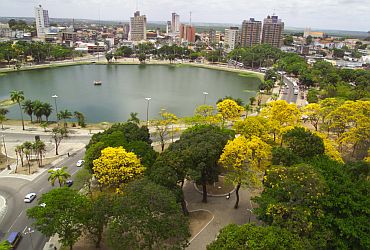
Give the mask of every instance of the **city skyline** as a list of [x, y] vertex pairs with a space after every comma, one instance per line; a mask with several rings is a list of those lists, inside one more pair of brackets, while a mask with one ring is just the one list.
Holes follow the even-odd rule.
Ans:
[[103, 0], [94, 0], [90, 1], [84, 0], [68, 0], [61, 2], [54, 0], [35, 1], [17, 0], [10, 1], [0, 0], [0, 16], [7, 16], [32, 17], [34, 7], [40, 4], [49, 11], [50, 18], [66, 18], [87, 19], [119, 21], [128, 21], [137, 6], [140, 11], [146, 14], [148, 21], [165, 21], [170, 20], [172, 12], [175, 12], [181, 16], [181, 22], [185, 24], [189, 22], [189, 12], [192, 11], [192, 21], [195, 23], [230, 23], [241, 24], [243, 20], [253, 17], [259, 20], [263, 20], [266, 16], [275, 13], [284, 20], [286, 26], [303, 28], [308, 27], [319, 29], [337, 29], [342, 30], [365, 31], [370, 30], [370, 16], [365, 14], [370, 13], [370, 7], [369, 0], [326, 0], [322, 1], [318, 4], [313, 5], [311, 0], [288, 0], [284, 2], [277, 3], [272, 0], [263, 0], [256, 2], [246, 3], [241, 0], [228, 1], [222, 0], [198, 0], [178, 1], [174, 2], [167, 0], [148, 1], [138, 0], [138, 5], [135, 0], [130, 0], [127, 2], [120, 0], [114, 0], [107, 2]]

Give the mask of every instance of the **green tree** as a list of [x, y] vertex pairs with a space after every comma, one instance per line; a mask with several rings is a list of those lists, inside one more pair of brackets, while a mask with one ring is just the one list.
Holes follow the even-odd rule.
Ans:
[[290, 36], [286, 36], [283, 41], [284, 43], [284, 45], [289, 46], [291, 46], [293, 43], [294, 42], [293, 37], [292, 35], [288, 35]]
[[42, 103], [41, 110], [42, 108], [42, 113], [45, 117], [47, 123], [48, 123], [48, 119], [51, 114], [53, 109], [51, 104], [49, 103]]
[[157, 136], [158, 136], [161, 144], [161, 149], [162, 153], [164, 151], [165, 143], [166, 138], [170, 132], [170, 129], [173, 129], [173, 125], [177, 123], [177, 118], [174, 114], [167, 112], [166, 111], [162, 109], [159, 114], [160, 114], [160, 119], [151, 121], [151, 124], [155, 127]]
[[103, 232], [113, 214], [113, 198], [108, 194], [102, 193], [97, 196], [91, 199], [88, 204], [86, 213], [84, 215], [84, 221], [83, 223], [95, 245], [96, 248], [100, 248], [100, 244], [103, 236]]
[[76, 111], [75, 110], [74, 115], [78, 122], [78, 125], [82, 127], [82, 128], [86, 127], [85, 118], [84, 114], [80, 112]]
[[21, 106], [21, 102], [25, 99], [24, 94], [24, 92], [20, 90], [14, 90], [10, 92], [10, 96], [12, 101], [18, 103], [20, 111], [22, 123], [22, 127], [24, 131], [25, 130], [24, 125], [23, 114]]
[[71, 112], [66, 109], [67, 110], [64, 110], [60, 111], [57, 115], [59, 120], [62, 120], [63, 118], [64, 122], [64, 126], [66, 129], [67, 125], [67, 121], [65, 120], [70, 119], [73, 117], [73, 116]]
[[124, 246], [129, 249], [180, 249], [186, 245], [186, 241], [189, 236], [189, 226], [187, 218], [183, 215], [174, 195], [166, 188], [144, 179], [135, 181], [125, 187], [124, 191], [125, 195], [118, 197], [114, 209], [114, 218], [108, 226], [108, 242], [112, 249], [120, 249]]
[[23, 109], [23, 110], [26, 114], [30, 116], [31, 122], [33, 122], [33, 116], [32, 116], [34, 111], [33, 104], [33, 102], [32, 101], [28, 99], [29, 100], [25, 100], [22, 105]]
[[106, 52], [105, 57], [108, 63], [110, 63], [113, 57], [114, 57], [112, 53], [107, 53]]
[[48, 177], [48, 181], [50, 181], [53, 187], [57, 179], [60, 186], [61, 188], [71, 176], [68, 172], [66, 172], [67, 167], [63, 167], [60, 169], [52, 169], [48, 170], [48, 173], [50, 173], [50, 176]]
[[292, 151], [294, 153], [298, 156], [304, 158], [310, 158], [319, 155], [323, 155], [325, 151], [323, 140], [318, 136], [312, 133], [312, 132], [301, 127], [296, 127], [283, 134], [283, 141]]
[[85, 212], [88, 205], [88, 198], [72, 189], [64, 187], [64, 188], [53, 189], [47, 193], [43, 194], [39, 200], [39, 204], [45, 203], [45, 206], [35, 206], [27, 210], [27, 215], [29, 218], [34, 220], [33, 224], [35, 228], [47, 237], [51, 237], [55, 234], [58, 234], [60, 241], [64, 246], [68, 246], [70, 250], [72, 250], [73, 245], [75, 244], [82, 234], [84, 228], [83, 224]]
[[200, 126], [195, 126], [184, 131], [180, 138], [179, 146], [185, 150], [184, 159], [189, 170], [189, 176], [199, 184], [202, 185], [203, 195], [202, 201], [206, 203], [207, 201], [207, 184], [212, 184], [218, 180], [218, 176], [220, 172], [220, 168], [217, 162], [221, 154], [224, 147], [229, 139], [233, 138], [234, 134], [233, 131], [209, 125], [202, 125]]
[[144, 54], [139, 54], [138, 58], [140, 62], [141, 63], [145, 63], [146, 59], [146, 55]]
[[132, 122], [138, 125], [140, 124], [140, 119], [136, 116], [138, 116], [138, 113], [136, 112], [131, 112], [130, 114], [130, 118], [126, 121], [128, 122]]
[[58, 149], [60, 144], [63, 139], [68, 137], [68, 133], [69, 133], [67, 129], [65, 128], [59, 127], [55, 127], [52, 129], [51, 136], [55, 143], [55, 151], [57, 156], [58, 154]]
[[0, 242], [0, 250], [11, 250], [12, 248], [12, 246], [10, 244], [7, 240], [4, 240]]
[[217, 237], [217, 239], [207, 246], [207, 250], [217, 250], [222, 249], [226, 250], [245, 249], [265, 250], [284, 249], [314, 249], [307, 240], [304, 240], [296, 234], [292, 233], [285, 229], [274, 226], [259, 226], [251, 224], [238, 225], [230, 224], [222, 229]]

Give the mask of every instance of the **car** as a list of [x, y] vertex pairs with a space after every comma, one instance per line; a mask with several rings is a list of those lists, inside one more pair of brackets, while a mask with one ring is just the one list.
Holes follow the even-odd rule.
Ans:
[[77, 167], [81, 167], [84, 163], [86, 161], [82, 160], [79, 160], [76, 164]]
[[29, 193], [25, 196], [24, 201], [26, 203], [31, 203], [36, 197], [36, 193], [32, 193], [34, 192], [30, 193]]
[[56, 168], [52, 168], [51, 170], [56, 171], [58, 171], [62, 169], [61, 167], [54, 167]]
[[67, 180], [65, 184], [67, 187], [71, 187], [73, 184], [73, 180]]
[[21, 232], [11, 232], [8, 237], [7, 240], [9, 243], [11, 247], [11, 249], [15, 249], [17, 245], [21, 239], [22, 235]]

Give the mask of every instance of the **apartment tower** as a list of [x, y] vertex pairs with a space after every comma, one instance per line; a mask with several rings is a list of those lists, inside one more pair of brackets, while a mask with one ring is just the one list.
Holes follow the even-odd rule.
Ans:
[[40, 38], [44, 38], [46, 33], [50, 30], [48, 29], [50, 25], [49, 20], [48, 10], [44, 10], [40, 4], [39, 6], [35, 7], [35, 17], [36, 25], [37, 37]]
[[279, 17], [274, 15], [272, 16], [267, 16], [267, 18], [265, 18], [263, 23], [262, 40], [261, 42], [264, 44], [268, 44], [274, 47], [280, 48], [282, 46], [283, 42], [282, 35], [284, 28], [284, 22], [280, 21], [282, 20], [277, 18]]
[[180, 30], [180, 16], [178, 14], [174, 13], [172, 13], [172, 16], [171, 29], [174, 35], [175, 34], [179, 34]]
[[244, 47], [251, 47], [257, 44], [260, 44], [261, 38], [262, 21], [257, 21], [253, 18], [248, 19], [250, 20], [244, 20], [242, 24], [241, 33], [241, 46]]
[[131, 17], [130, 20], [130, 36], [129, 36], [131, 41], [139, 41], [146, 40], [146, 33], [147, 29], [146, 28], [147, 24], [147, 20], [145, 15], [140, 15], [140, 11], [136, 11], [134, 14], [134, 17]]
[[226, 47], [227, 52], [229, 52], [233, 50], [239, 43], [240, 37], [240, 32], [238, 27], [231, 27], [227, 29], [225, 29], [224, 43]]

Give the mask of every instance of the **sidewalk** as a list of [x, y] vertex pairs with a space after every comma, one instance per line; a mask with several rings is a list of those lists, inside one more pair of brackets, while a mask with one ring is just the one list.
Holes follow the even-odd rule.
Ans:
[[[24, 130], [23, 131], [22, 126], [12, 125], [4, 125], [4, 129], [2, 130], [0, 129], [1, 133], [23, 133], [35, 135], [50, 135], [51, 133], [51, 129], [47, 127], [46, 131], [42, 128], [39, 126], [30, 126], [26, 125]], [[90, 136], [96, 133], [102, 132], [104, 130], [94, 130], [75, 128], [68, 128], [69, 132], [70, 132], [69, 136]]]

